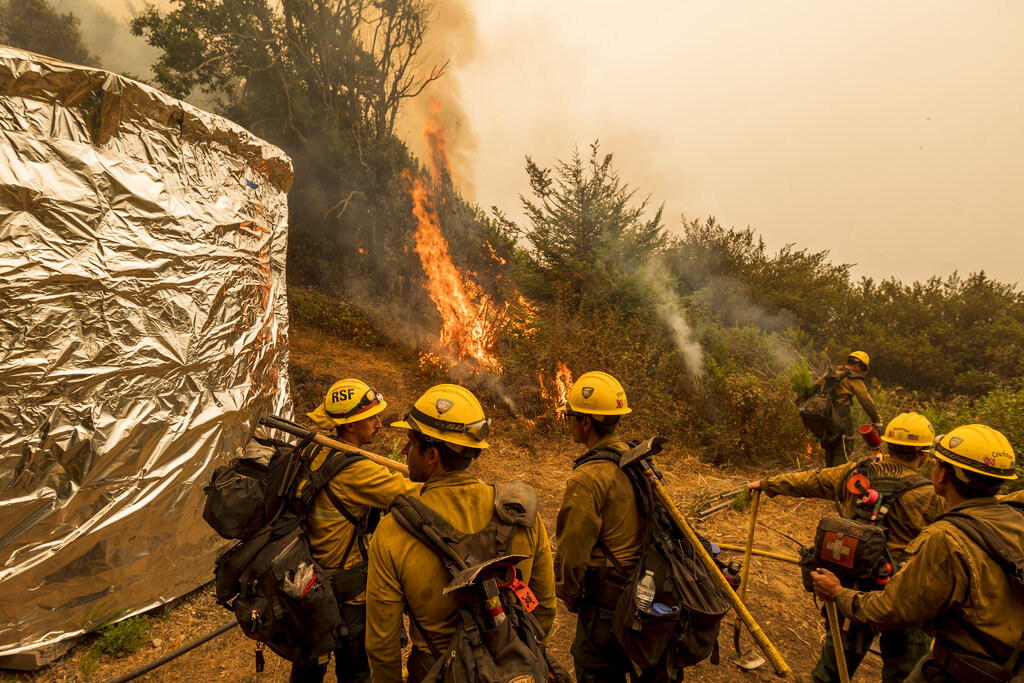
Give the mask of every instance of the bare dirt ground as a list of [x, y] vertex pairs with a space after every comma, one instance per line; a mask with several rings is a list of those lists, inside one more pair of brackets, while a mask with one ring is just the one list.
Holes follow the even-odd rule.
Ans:
[[[390, 404], [383, 417], [385, 424], [399, 417], [426, 386], [404, 358], [396, 363], [377, 351], [353, 348], [334, 337], [315, 330], [293, 327], [291, 338], [291, 377], [297, 416], [314, 407], [333, 380], [345, 377], [360, 377], [384, 393]], [[165, 615], [150, 618], [154, 628], [146, 645], [138, 652], [120, 657], [101, 655], [92, 673], [84, 674], [80, 665], [88, 655], [92, 640], [86, 638], [51, 665], [30, 674], [0, 671], [0, 681], [110, 681], [135, 670], [216, 629], [234, 617], [213, 600], [211, 587], [205, 586], [185, 598]], [[485, 482], [521, 478], [538, 491], [543, 519], [552, 534], [565, 480], [580, 449], [558, 427], [537, 427], [511, 417], [498, 417], [495, 422], [491, 448], [471, 467]], [[747, 593], [748, 609], [794, 673], [808, 672], [817, 658], [824, 633], [823, 622], [811, 596], [803, 591], [797, 565], [755, 556], [751, 563]], [[236, 628], [142, 677], [139, 681], [286, 681], [290, 665], [267, 650], [265, 671], [255, 673], [254, 644]], [[786, 533], [805, 543], [810, 542], [818, 518], [835, 512], [830, 502], [781, 498], [762, 500], [754, 547], [789, 556], [796, 556], [798, 546], [775, 531]], [[751, 470], [722, 471], [678, 451], [668, 450], [656, 460], [665, 473], [665, 485], [686, 514], [706, 494], [730, 490], [770, 472]], [[743, 671], [728, 660], [734, 656], [732, 638], [734, 616], [730, 613], [723, 622], [720, 638], [722, 661], [717, 667], [705, 661], [686, 671], [686, 680], [719, 683], [766, 681], [776, 678], [769, 663], [754, 671]], [[693, 527], [716, 543], [744, 545], [749, 521], [748, 512], [728, 508]], [[559, 606], [551, 644], [555, 656], [571, 670], [569, 648], [575, 629], [574, 616]], [[375, 451], [394, 457], [401, 447], [402, 434], [385, 428], [372, 447]], [[880, 659], [870, 652], [852, 680], [859, 683], [880, 679]], [[630, 433], [628, 422], [621, 429], [627, 438], [648, 436]], [[748, 634], [743, 634], [744, 647], [754, 647]], [[730, 554], [740, 560], [743, 553], [735, 552]], [[334, 681], [333, 670], [326, 680]]]

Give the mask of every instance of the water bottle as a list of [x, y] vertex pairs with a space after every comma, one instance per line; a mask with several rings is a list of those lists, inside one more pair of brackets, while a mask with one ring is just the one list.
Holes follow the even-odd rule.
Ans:
[[644, 576], [638, 583], [636, 589], [634, 598], [637, 609], [642, 612], [648, 612], [653, 604], [655, 595], [655, 584], [653, 571], [647, 569]]

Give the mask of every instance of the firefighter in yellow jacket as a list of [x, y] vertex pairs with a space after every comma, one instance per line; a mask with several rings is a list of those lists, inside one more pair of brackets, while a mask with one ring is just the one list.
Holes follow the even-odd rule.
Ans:
[[575, 460], [572, 473], [568, 478], [557, 520], [555, 566], [556, 594], [577, 617], [576, 634], [571, 649], [578, 683], [622, 681], [633, 668], [630, 660], [614, 636], [611, 623], [616, 601], [628, 577], [615, 567], [616, 563], [627, 572], [637, 563], [641, 550], [641, 524], [632, 485], [618, 465], [618, 458], [630, 448], [615, 432], [620, 416], [630, 413], [624, 390], [615, 378], [603, 372], [587, 372], [571, 386], [566, 406], [562, 407], [572, 439], [586, 448], [585, 453]]
[[933, 648], [906, 680], [910, 683], [993, 683], [1024, 679], [1024, 591], [1014, 586], [1008, 573], [984, 548], [951, 520], [958, 513], [978, 521], [1002, 551], [1020, 557], [1024, 552], [1024, 514], [994, 497], [1003, 483], [1016, 478], [1014, 453], [1007, 439], [999, 432], [981, 424], [958, 427], [937, 440], [933, 452], [936, 461], [930, 475], [936, 491], [947, 500], [950, 509], [907, 547], [908, 561], [882, 591], [865, 593], [843, 588], [833, 574], [822, 569], [812, 574], [816, 593], [825, 600], [834, 600], [842, 614], [886, 629], [922, 625], [935, 636]]
[[[849, 519], [868, 518], [868, 513], [874, 512], [874, 506], [864, 507], [861, 496], [850, 491], [854, 476], [864, 476], [868, 482], [864, 485], [883, 494], [881, 501], [888, 509], [880, 523], [886, 531], [888, 549], [897, 564], [905, 558], [907, 546], [946, 509], [945, 501], [935, 493], [933, 486], [917, 473], [926, 458], [934, 437], [934, 429], [926, 417], [913, 412], [900, 414], [888, 424], [882, 438], [886, 443], [887, 458], [868, 458], [858, 463], [853, 462], [812, 472], [798, 472], [774, 476], [748, 484], [748, 490], [761, 490], [769, 496], [782, 495], [840, 501], [842, 516]], [[883, 663], [882, 683], [900, 683], [912, 671], [917, 661], [927, 653], [931, 639], [920, 627], [885, 630], [880, 635], [880, 646]], [[809, 678], [815, 683], [839, 683], [839, 676], [831, 631], [822, 646], [822, 653]], [[871, 638], [862, 638], [856, 627], [846, 634], [845, 655], [848, 671], [852, 677], [865, 655]]]
[[[314, 501], [309, 514], [307, 528], [313, 555], [319, 564], [331, 572], [331, 580], [342, 611], [348, 637], [334, 653], [337, 681], [371, 681], [364, 644], [365, 592], [369, 536], [381, 511], [386, 508], [397, 494], [415, 495], [420, 486], [407, 478], [367, 459], [360, 458], [355, 460], [334, 477]], [[358, 447], [370, 444], [381, 427], [380, 414], [388, 406], [383, 396], [367, 384], [357, 379], [343, 379], [333, 384], [318, 407], [306, 415], [321, 428], [335, 431], [336, 440]], [[325, 677], [329, 656], [316, 661], [293, 663], [291, 675], [292, 682], [321, 681]], [[332, 457], [353, 457], [324, 446], [316, 446], [311, 456], [311, 469], [317, 469]]]
[[840, 378], [835, 393], [834, 406], [842, 422], [841, 433], [820, 443], [825, 452], [825, 463], [827, 467], [833, 467], [846, 462], [848, 454], [852, 452], [854, 440], [853, 426], [851, 414], [852, 402], [855, 397], [872, 421], [875, 430], [881, 433], [882, 420], [866, 387], [866, 381], [870, 359], [865, 351], [853, 351], [848, 356], [845, 364], [819, 378], [814, 386], [819, 390], [823, 389], [827, 377], [838, 374]]
[[[456, 598], [441, 593], [450, 579], [435, 550], [413, 536], [389, 515], [382, 520], [370, 543], [370, 566], [367, 589], [367, 619], [366, 642], [373, 683], [399, 683], [402, 679], [401, 636], [404, 611], [410, 615], [412, 648], [407, 666], [410, 683], [419, 682], [438, 656], [447, 650], [458, 622]], [[488, 444], [489, 423], [477, 398], [465, 388], [444, 383], [428, 390], [419, 398], [404, 419], [391, 425], [407, 430], [408, 440], [403, 450], [409, 465], [411, 479], [422, 484], [419, 499], [463, 533], [477, 533], [487, 525], [495, 511], [495, 490], [465, 470]], [[543, 632], [548, 634], [555, 616], [554, 582], [550, 547], [542, 518], [537, 514], [531, 527], [517, 525], [508, 552], [528, 556], [517, 565], [538, 603], [533, 612]]]

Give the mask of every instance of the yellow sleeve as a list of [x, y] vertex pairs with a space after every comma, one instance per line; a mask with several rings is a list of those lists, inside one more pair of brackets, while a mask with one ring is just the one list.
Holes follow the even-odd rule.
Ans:
[[578, 478], [570, 478], [567, 483], [562, 502], [556, 521], [556, 547], [554, 563], [555, 590], [557, 597], [565, 601], [571, 610], [584, 591], [583, 581], [591, 553], [598, 540], [602, 524], [601, 507], [594, 490]]
[[538, 514], [534, 529], [537, 536], [531, 573], [528, 584], [537, 600], [538, 604], [533, 613], [545, 635], [545, 643], [548, 638], [553, 624], [556, 612], [555, 582], [552, 555], [549, 541], [543, 521]]
[[860, 404], [873, 423], [877, 423], [881, 422], [881, 418], [874, 403], [867, 390], [864, 381], [858, 378], [852, 378], [849, 380], [851, 389]]
[[402, 683], [402, 671], [401, 634], [405, 601], [394, 560], [394, 554], [385, 540], [397, 530], [396, 522], [386, 519], [381, 522], [381, 527], [371, 540], [368, 551], [369, 561], [366, 596], [366, 616], [365, 643], [372, 679], [376, 683]]
[[839, 609], [845, 616], [885, 629], [902, 629], [921, 625], [938, 615], [953, 609], [965, 599], [963, 580], [958, 581], [959, 568], [955, 567], [945, 542], [943, 529], [928, 528], [907, 549], [910, 558], [881, 591], [861, 592], [843, 588], [835, 600]]
[[811, 471], [790, 473], [778, 475], [761, 480], [761, 490], [768, 496], [782, 495], [806, 498], [836, 499], [840, 497], [842, 488], [849, 475], [856, 467], [856, 463], [846, 463], [838, 466]]
[[331, 489], [344, 503], [386, 509], [397, 495], [418, 496], [422, 487], [421, 483], [413, 482], [400, 473], [390, 471], [384, 466], [368, 460], [362, 460], [349, 465], [340, 475], [333, 478], [330, 483]]

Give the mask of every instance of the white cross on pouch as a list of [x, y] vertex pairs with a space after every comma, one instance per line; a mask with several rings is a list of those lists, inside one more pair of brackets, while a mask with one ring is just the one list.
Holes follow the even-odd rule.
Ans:
[[826, 544], [826, 547], [830, 552], [835, 561], [842, 562], [846, 555], [850, 553], [850, 548], [843, 544], [842, 538], [838, 537], [833, 541]]

